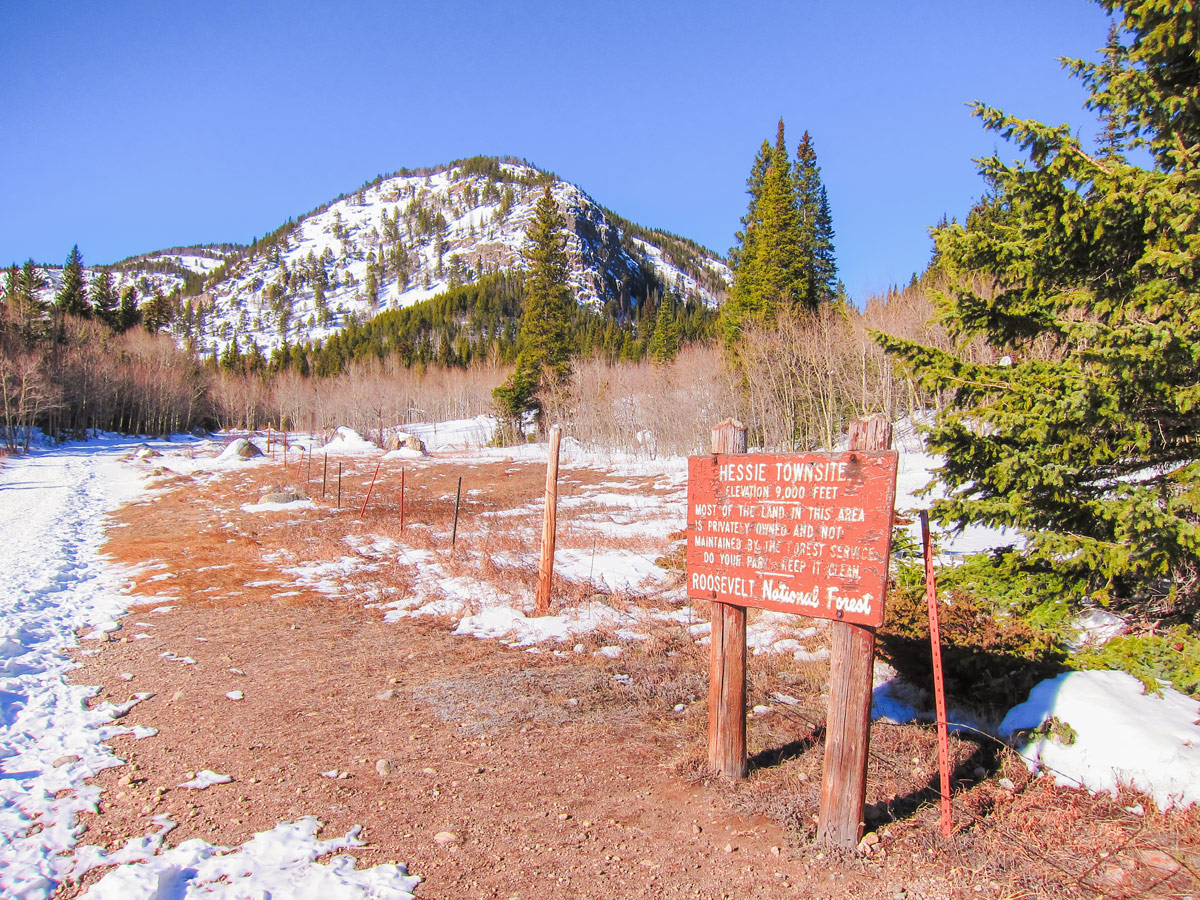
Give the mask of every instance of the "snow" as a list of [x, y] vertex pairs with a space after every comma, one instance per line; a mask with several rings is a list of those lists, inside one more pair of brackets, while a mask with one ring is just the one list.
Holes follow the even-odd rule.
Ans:
[[[74, 664], [61, 651], [77, 645], [76, 632], [85, 628], [96, 641], [116, 632], [129, 600], [123, 592], [129, 574], [104, 561], [100, 553], [109, 511], [138, 496], [148, 464], [138, 460], [139, 441], [106, 436], [86, 444], [69, 444], [4, 461], [0, 471], [0, 542], [6, 549], [0, 568], [0, 897], [15, 900], [47, 900], [67, 877], [78, 878], [94, 866], [116, 866], [83, 896], [95, 900], [148, 900], [197, 894], [222, 898], [281, 896], [343, 900], [408, 898], [417, 882], [401, 867], [389, 864], [359, 871], [348, 855], [318, 864], [315, 859], [362, 844], [355, 832], [331, 841], [316, 840], [316, 819], [281, 824], [233, 850], [194, 840], [166, 850], [162, 840], [174, 825], [160, 816], [155, 833], [133, 839], [115, 853], [79, 843], [79, 813], [97, 809], [102, 791], [86, 781], [102, 770], [123, 764], [104, 741], [124, 733], [137, 740], [153, 738], [155, 730], [121, 723], [148, 694], [140, 693], [119, 704], [103, 702], [90, 709], [85, 704], [99, 689], [67, 681]], [[155, 449], [182, 466], [181, 446], [186, 439], [153, 444]], [[193, 780], [198, 788], [230, 779], [207, 770]], [[189, 664], [195, 661], [168, 651], [162, 657]], [[169, 613], [171, 606], [159, 606], [154, 612]]]
[[356, 829], [339, 839], [319, 841], [315, 836], [320, 822], [308, 816], [296, 822], [280, 824], [270, 831], [258, 834], [236, 851], [194, 839], [160, 852], [161, 839], [130, 845], [125, 853], [112, 854], [124, 863], [100, 879], [84, 896], [87, 900], [155, 900], [200, 896], [223, 900], [278, 897], [310, 900], [409, 900], [420, 879], [408, 875], [405, 867], [384, 864], [365, 871], [356, 871], [354, 858], [339, 854], [323, 864], [315, 861], [328, 854], [363, 845]]
[[358, 455], [377, 452], [379, 448], [377, 444], [367, 440], [360, 434], [352, 429], [342, 426], [337, 429], [333, 438], [318, 450], [330, 455]]
[[[932, 501], [944, 495], [938, 487], [924, 496], [918, 496], [934, 477], [933, 473], [942, 464], [940, 459], [920, 449], [919, 438], [912, 437], [906, 447], [898, 438], [897, 443], [900, 448], [895, 505], [897, 512], [912, 512], [914, 521], [906, 528], [919, 547], [921, 540], [920, 524], [915, 515], [917, 511], [930, 508]], [[931, 522], [931, 532], [936, 547], [944, 563], [966, 555], [983, 552], [1003, 546], [1020, 543], [1020, 535], [1010, 530], [973, 525], [957, 531], [941, 527]]]
[[557, 615], [528, 617], [521, 611], [505, 606], [489, 607], [479, 614], [463, 617], [453, 633], [483, 638], [502, 638], [514, 646], [528, 646], [540, 643], [567, 641], [577, 634], [588, 633], [602, 627], [612, 627], [622, 620], [621, 613], [602, 603], [589, 603], [563, 611]]
[[1111, 671], [1067, 672], [1036, 685], [1027, 701], [1010, 710], [1000, 726], [1000, 735], [1008, 737], [1020, 731], [1035, 729], [1053, 717], [1075, 731], [1074, 742], [1066, 743], [1051, 734], [1021, 743], [1020, 753], [1032, 769], [1045, 769], [1061, 783], [1083, 785], [1094, 791], [1114, 791], [1127, 784], [1151, 794], [1160, 808], [1189, 805], [1200, 800], [1200, 703], [1164, 685], [1159, 696], [1146, 693], [1141, 682], [1127, 673]]
[[217, 773], [211, 770], [206, 769], [199, 772], [192, 778], [178, 785], [179, 788], [199, 790], [203, 790], [213, 785], [231, 783], [233, 780], [231, 776]]
[[404, 433], [421, 439], [430, 453], [463, 450], [477, 450], [486, 446], [493, 440], [498, 424], [496, 418], [489, 416], [481, 415], [470, 419], [456, 420], [439, 423], [410, 423], [404, 425]]
[[245, 512], [254, 513], [284, 511], [291, 511], [307, 509], [316, 509], [316, 505], [310, 499], [304, 498], [298, 500], [283, 502], [267, 502], [242, 504], [240, 508]]

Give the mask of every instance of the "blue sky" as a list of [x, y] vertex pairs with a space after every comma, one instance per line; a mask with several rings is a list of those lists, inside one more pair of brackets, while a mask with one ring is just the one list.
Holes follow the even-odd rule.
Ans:
[[856, 301], [906, 280], [930, 258], [928, 228], [944, 214], [962, 216], [983, 189], [972, 159], [1006, 147], [981, 129], [964, 104], [977, 98], [1021, 115], [1092, 130], [1081, 87], [1061, 72], [1058, 56], [1092, 56], [1105, 40], [1107, 21], [1101, 8], [1084, 0], [824, 2], [459, 2], [108, 2], [0, 3], [0, 263], [33, 259], [60, 264], [73, 243], [95, 264], [174, 245], [248, 240], [383, 173], [479, 154], [521, 156], [579, 185], [599, 202], [642, 224], [674, 231], [725, 253], [746, 207], [745, 180], [757, 148], [784, 118], [791, 148], [806, 128], [812, 134], [832, 208], [840, 273]]

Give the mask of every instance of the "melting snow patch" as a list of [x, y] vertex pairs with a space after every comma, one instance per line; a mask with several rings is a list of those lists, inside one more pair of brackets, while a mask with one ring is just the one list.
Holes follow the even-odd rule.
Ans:
[[194, 839], [156, 855], [147, 847], [142, 861], [125, 863], [107, 874], [83, 896], [88, 900], [160, 900], [167, 897], [203, 896], [219, 900], [247, 900], [251, 898], [320, 898], [324, 900], [411, 900], [419, 879], [408, 875], [406, 867], [388, 864], [358, 871], [354, 858], [341, 854], [322, 864], [315, 861], [320, 857], [362, 844], [357, 827], [342, 838], [322, 841], [315, 838], [320, 822], [309, 817], [258, 834], [235, 851]]
[[513, 645], [522, 646], [548, 641], [566, 640], [573, 635], [616, 625], [623, 618], [619, 612], [603, 604], [589, 603], [554, 616], [528, 617], [522, 612], [506, 606], [491, 607], [476, 615], [463, 618], [453, 633], [484, 638], [507, 638]]
[[282, 503], [278, 502], [267, 502], [251, 504], [243, 504], [241, 508], [243, 512], [254, 513], [291, 510], [316, 509], [315, 505], [311, 499], [300, 499], [294, 501]]
[[219, 774], [210, 770], [202, 770], [192, 779], [179, 785], [179, 788], [202, 790], [216, 784], [221, 784], [233, 782], [232, 776]]
[[[1036, 685], [1026, 702], [1011, 709], [999, 727], [1002, 736], [1025, 736], [1018, 750], [1031, 768], [1046, 768], [1060, 783], [1081, 784], [1094, 791], [1115, 791], [1123, 783], [1152, 794], [1160, 808], [1185, 807], [1200, 800], [1200, 703], [1166, 686], [1160, 696], [1145, 693], [1141, 682], [1126, 673], [1111, 671], [1084, 671], [1066, 673]], [[1069, 727], [1065, 728], [1038, 730], [1052, 719]]]

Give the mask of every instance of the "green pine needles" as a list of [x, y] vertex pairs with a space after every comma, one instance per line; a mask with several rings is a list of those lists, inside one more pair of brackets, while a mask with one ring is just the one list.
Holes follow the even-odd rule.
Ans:
[[[1063, 576], [1073, 596], [1120, 603], [1151, 615], [1171, 614], [1194, 620], [1200, 607], [1200, 31], [1200, 13], [1186, 0], [1100, 0], [1118, 22], [1099, 64], [1070, 59], [1063, 65], [1090, 90], [1088, 104], [1104, 124], [1098, 151], [1089, 151], [1069, 129], [1017, 118], [980, 103], [974, 108], [987, 129], [1017, 144], [1027, 159], [1009, 164], [995, 155], [979, 163], [989, 190], [964, 225], [944, 225], [934, 231], [938, 260], [952, 286], [940, 299], [941, 318], [963, 350], [948, 352], [881, 334], [877, 340], [945, 403], [929, 433], [929, 449], [946, 456], [940, 475], [948, 495], [933, 506], [937, 520], [961, 526], [973, 523], [1016, 528], [1025, 536], [1022, 566]], [[981, 338], [993, 350], [982, 362], [966, 348]]]
[[548, 182], [535, 208], [534, 218], [528, 229], [525, 255], [529, 268], [526, 276], [524, 310], [522, 315], [516, 369], [508, 381], [493, 392], [501, 417], [518, 422], [526, 413], [535, 413], [541, 419], [543, 400], [538, 396], [549, 390], [561, 391], [569, 379], [572, 367], [573, 343], [571, 339], [570, 322], [574, 300], [570, 286], [568, 260], [565, 249], [565, 224]]
[[721, 328], [727, 346], [735, 343], [746, 325], [772, 325], [782, 312], [812, 312], [836, 296], [838, 280], [833, 245], [832, 217], [811, 137], [806, 131], [800, 142], [795, 163], [789, 161], [782, 119], [778, 125], [775, 145], [765, 140], [754, 162], [747, 183], [750, 202], [729, 258], [735, 281], [722, 308]]

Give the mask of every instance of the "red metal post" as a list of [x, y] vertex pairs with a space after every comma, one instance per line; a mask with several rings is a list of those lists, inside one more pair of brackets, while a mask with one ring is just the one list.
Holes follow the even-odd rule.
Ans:
[[952, 830], [950, 792], [950, 775], [948, 730], [940, 636], [940, 628], [933, 557], [933, 552], [927, 511], [920, 511], [926, 582], [926, 596], [930, 629], [930, 635], [933, 666], [937, 724], [941, 803], [941, 829], [943, 837], [949, 837]]
[[382, 461], [382, 458], [378, 463], [375, 471], [361, 510], [360, 513], [360, 519], [365, 515], [365, 510], [370, 499], [377, 476], [379, 472]]

